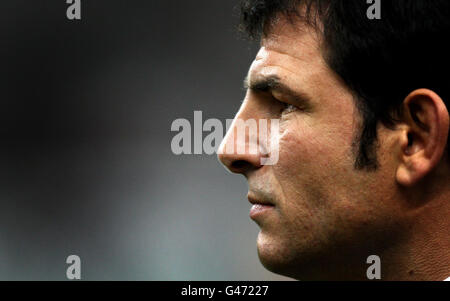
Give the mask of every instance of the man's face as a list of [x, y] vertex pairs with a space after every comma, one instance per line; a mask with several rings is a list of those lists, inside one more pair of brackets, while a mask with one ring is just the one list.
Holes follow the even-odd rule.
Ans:
[[[298, 24], [294, 25], [280, 20], [262, 41], [261, 48], [250, 69], [247, 80], [250, 87], [236, 119], [279, 119], [280, 129], [277, 139], [279, 150], [279, 159], [276, 165], [261, 165], [259, 155], [245, 154], [222, 154], [218, 157], [231, 171], [242, 174], [247, 178], [249, 186], [249, 198], [252, 202], [271, 203], [262, 210], [253, 211], [251, 216], [261, 229], [257, 239], [258, 254], [263, 264], [271, 271], [297, 278], [319, 276], [329, 269], [335, 260], [342, 262], [341, 268], [345, 269], [345, 262], [360, 261], [362, 277], [367, 267], [365, 260], [370, 255], [371, 247], [377, 246], [377, 239], [385, 234], [396, 220], [401, 205], [395, 203], [394, 159], [396, 154], [390, 150], [391, 144], [384, 129], [379, 130], [378, 158], [381, 166], [376, 172], [359, 171], [354, 169], [355, 155], [353, 142], [360, 132], [361, 121], [352, 94], [326, 64], [322, 56], [318, 34], [312, 29]], [[233, 142], [234, 137], [227, 135], [221, 147]], [[269, 81], [274, 89], [261, 89]]]

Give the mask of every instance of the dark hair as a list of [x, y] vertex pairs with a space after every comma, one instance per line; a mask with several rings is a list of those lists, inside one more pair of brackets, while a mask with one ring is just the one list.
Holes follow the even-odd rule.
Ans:
[[[446, 40], [450, 39], [450, 0], [381, 0], [381, 19], [369, 19], [366, 12], [370, 6], [366, 0], [244, 0], [241, 4], [241, 27], [251, 38], [258, 38], [266, 34], [272, 22], [280, 13], [290, 19], [299, 18], [311, 25], [315, 26], [320, 23], [324, 41], [324, 58], [327, 63], [356, 94], [357, 106], [363, 118], [363, 123], [358, 144], [358, 153], [355, 168], [373, 170], [378, 166], [376, 155], [377, 127], [379, 121], [390, 128], [395, 124], [397, 115], [400, 111], [402, 102], [409, 93], [420, 88], [428, 88], [439, 94], [449, 109], [450, 84], [448, 75], [449, 63], [447, 57], [450, 53], [450, 49]], [[304, 13], [300, 14], [299, 6], [304, 5]]]

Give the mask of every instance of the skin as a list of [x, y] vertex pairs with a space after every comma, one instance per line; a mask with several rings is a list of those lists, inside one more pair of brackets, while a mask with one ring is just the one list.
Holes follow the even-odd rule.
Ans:
[[[246, 154], [228, 153], [222, 151], [228, 143], [236, 143], [232, 125], [219, 150], [219, 160], [232, 172], [244, 175], [249, 185], [249, 199], [255, 202], [269, 202], [271, 207], [253, 218], [260, 228], [257, 240], [258, 255], [263, 265], [270, 271], [301, 280], [366, 280], [367, 256], [379, 255], [382, 262], [382, 280], [442, 280], [450, 276], [450, 241], [448, 233], [450, 228], [449, 175], [448, 162], [444, 160], [449, 125], [447, 109], [438, 95], [426, 89], [414, 91], [405, 100], [404, 113], [395, 129], [388, 129], [379, 124], [377, 152], [380, 167], [375, 171], [356, 170], [354, 166], [356, 153], [354, 142], [360, 133], [361, 117], [355, 105], [353, 94], [326, 64], [322, 55], [320, 33], [300, 22], [289, 23], [281, 16], [261, 42], [261, 48], [250, 68], [247, 79], [249, 89], [236, 119], [280, 119], [280, 131], [278, 136], [272, 135], [279, 147], [279, 159], [276, 165], [261, 165], [261, 154]], [[262, 83], [274, 78], [288, 88], [290, 92], [275, 87], [260, 89]], [[255, 143], [255, 137], [247, 137], [246, 144]]]

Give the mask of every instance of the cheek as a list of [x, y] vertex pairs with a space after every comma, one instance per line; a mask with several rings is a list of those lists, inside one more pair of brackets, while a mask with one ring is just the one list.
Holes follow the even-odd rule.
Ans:
[[275, 176], [281, 188], [283, 207], [288, 207], [297, 210], [303, 214], [317, 215], [318, 211], [323, 211], [325, 206], [332, 206], [333, 200], [346, 198], [355, 180], [352, 176], [354, 160], [351, 150], [353, 132], [336, 126], [317, 125], [299, 117], [295, 119], [284, 121], [280, 127], [279, 154], [279, 161], [273, 168]]
[[314, 122], [309, 118], [301, 116], [297, 116], [285, 121], [280, 122], [279, 150], [279, 162], [275, 167], [280, 175], [297, 176], [306, 175], [313, 176], [317, 173], [326, 174], [336, 169], [341, 173], [345, 171], [348, 167], [353, 165], [353, 157], [351, 149], [353, 138], [352, 124], [346, 125], [332, 124], [328, 124], [324, 122]]

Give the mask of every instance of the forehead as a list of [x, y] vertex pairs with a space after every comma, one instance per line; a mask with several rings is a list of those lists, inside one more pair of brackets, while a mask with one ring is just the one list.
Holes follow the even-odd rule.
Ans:
[[320, 35], [317, 30], [299, 21], [294, 23], [289, 21], [284, 18], [278, 18], [272, 25], [269, 33], [262, 38], [261, 43], [261, 47], [250, 69], [249, 76], [272, 75], [272, 73], [282, 71], [296, 74], [305, 70], [309, 70], [313, 69], [325, 71], [326, 65], [322, 56]]
[[[312, 103], [321, 115], [331, 119], [333, 112], [346, 112], [351, 115], [356, 112], [353, 94], [345, 83], [327, 64], [323, 56], [322, 37], [321, 33], [314, 28], [301, 22], [293, 23], [283, 19], [278, 19], [271, 27], [269, 33], [261, 40], [261, 47], [250, 69], [248, 76], [248, 82], [258, 81], [270, 77], [279, 78], [281, 82], [295, 92], [300, 94], [309, 95]], [[335, 119], [342, 119], [342, 114]]]

